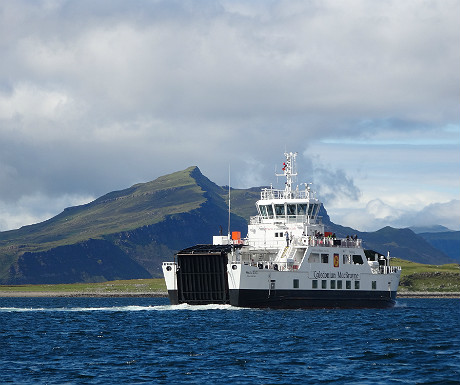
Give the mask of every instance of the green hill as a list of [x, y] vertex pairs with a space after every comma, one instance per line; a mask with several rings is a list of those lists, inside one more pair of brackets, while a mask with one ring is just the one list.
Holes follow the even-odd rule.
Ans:
[[[0, 283], [62, 283], [100, 281], [119, 279], [156, 277], [160, 275], [160, 261], [171, 258], [177, 250], [195, 243], [208, 243], [221, 227], [226, 231], [228, 220], [228, 209], [224, 197], [227, 192], [202, 175], [198, 167], [191, 167], [185, 170], [161, 177], [151, 182], [138, 184], [124, 190], [109, 193], [88, 204], [66, 209], [60, 214], [44, 222], [19, 229], [0, 233]], [[232, 214], [232, 229], [245, 232], [247, 227], [245, 219]]]
[[422, 292], [460, 292], [460, 264], [431, 265], [427, 265], [399, 259], [392, 260], [392, 264], [401, 266], [402, 268], [399, 292], [411, 291]]

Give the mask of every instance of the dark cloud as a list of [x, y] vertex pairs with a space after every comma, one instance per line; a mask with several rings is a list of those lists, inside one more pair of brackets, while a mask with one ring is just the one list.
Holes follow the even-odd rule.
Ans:
[[340, 199], [351, 200], [353, 201], [358, 200], [361, 195], [360, 189], [356, 186], [351, 178], [347, 176], [344, 170], [340, 169], [335, 170], [323, 168], [316, 168], [315, 173], [319, 186], [319, 194], [324, 202], [325, 203]]

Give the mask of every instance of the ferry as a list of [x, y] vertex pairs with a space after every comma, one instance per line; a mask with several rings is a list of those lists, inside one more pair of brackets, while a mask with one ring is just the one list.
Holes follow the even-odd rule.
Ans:
[[192, 305], [215, 304], [229, 304], [237, 307], [260, 308], [387, 308], [395, 305], [400, 276], [402, 268], [390, 265], [390, 256], [366, 253], [361, 240], [354, 236], [339, 238], [326, 230], [319, 213], [322, 204], [313, 191], [309, 182], [293, 187], [293, 181], [296, 176], [296, 152], [284, 153], [286, 159], [282, 168], [282, 174], [275, 174], [286, 178], [285, 189], [263, 188], [256, 203], [257, 215], [250, 218], [247, 236], [243, 239], [239, 231], [225, 236], [214, 236], [212, 245], [196, 245], [179, 251], [172, 262], [163, 262], [162, 267], [171, 304], [186, 303]]

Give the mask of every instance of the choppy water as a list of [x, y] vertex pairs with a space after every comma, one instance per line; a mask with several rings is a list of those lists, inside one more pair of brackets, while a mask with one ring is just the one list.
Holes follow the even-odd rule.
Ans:
[[170, 306], [166, 298], [0, 298], [0, 384], [142, 384], [147, 383], [170, 384], [297, 384], [460, 384], [460, 301], [456, 299], [399, 299], [396, 308], [383, 310], [368, 309], [356, 310], [261, 310], [239, 309], [228, 306]]

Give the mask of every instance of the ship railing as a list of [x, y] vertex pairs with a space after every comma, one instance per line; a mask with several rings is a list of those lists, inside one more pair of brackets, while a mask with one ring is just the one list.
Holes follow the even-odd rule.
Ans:
[[382, 274], [392, 274], [396, 273], [401, 270], [401, 267], [399, 266], [393, 266], [381, 265], [379, 268], [379, 273]]
[[281, 215], [266, 217], [259, 215], [255, 216], [250, 216], [250, 224], [255, 225], [259, 224], [266, 223], [272, 224], [273, 222], [278, 223], [288, 224], [295, 223], [295, 224], [300, 223], [304, 223], [313, 225], [316, 224], [322, 224], [322, 217], [318, 216], [316, 219], [306, 215]]
[[230, 257], [229, 255], [229, 263], [234, 264], [239, 264], [254, 267], [256, 267], [261, 270], [289, 271], [297, 271], [299, 267], [299, 263], [293, 260], [281, 261], [277, 261], [275, 262], [272, 258], [262, 259], [245, 258], [240, 255], [233, 255]]
[[302, 245], [308, 246], [339, 247], [353, 248], [362, 246], [362, 239], [341, 238], [325, 237], [303, 236], [300, 241]]
[[292, 262], [284, 262], [262, 261], [257, 261], [251, 260], [248, 264], [253, 267], [257, 267], [261, 270], [267, 269], [271, 270], [280, 271], [294, 271], [298, 270], [299, 266], [299, 265]]
[[306, 191], [300, 191], [296, 190], [288, 192], [284, 190], [266, 188], [261, 191], [261, 200], [282, 199], [306, 199], [310, 198]]
[[[299, 247], [306, 246], [332, 247], [353, 248], [362, 248], [362, 239], [350, 239], [342, 238], [344, 239], [325, 237], [302, 236], [300, 237], [295, 237], [291, 240], [294, 245]], [[257, 239], [252, 239], [250, 243], [246, 237], [240, 241], [244, 245], [250, 244], [255, 247], [267, 247], [267, 241], [261, 238], [256, 240]], [[285, 244], [284, 238], [279, 238], [278, 244], [273, 247], [278, 247]]]
[[307, 216], [303, 215], [279, 215], [275, 218], [274, 216], [270, 217], [264, 217], [260, 215], [256, 215], [258, 216], [254, 216], [250, 217], [250, 224], [254, 225], [258, 224], [267, 223], [273, 223], [274, 219], [276, 221], [278, 220], [284, 223], [305, 223], [307, 219]]

